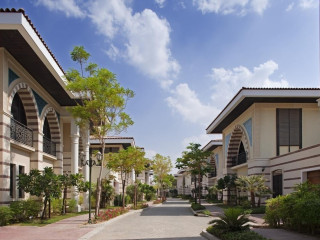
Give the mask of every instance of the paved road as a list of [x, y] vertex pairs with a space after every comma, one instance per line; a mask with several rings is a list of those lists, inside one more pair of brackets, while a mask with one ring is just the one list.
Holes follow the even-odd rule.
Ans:
[[141, 239], [148, 240], [167, 240], [171, 239], [182, 240], [204, 240], [200, 235], [202, 229], [207, 228], [210, 218], [193, 216], [190, 210], [190, 204], [188, 201], [177, 199], [168, 199], [166, 202], [159, 206], [151, 207], [145, 209], [141, 212], [136, 212], [107, 224], [102, 228], [94, 230], [96, 234], [92, 236], [92, 233], [81, 239], [99, 240], [101, 239], [105, 240], [109, 239], [136, 240]]

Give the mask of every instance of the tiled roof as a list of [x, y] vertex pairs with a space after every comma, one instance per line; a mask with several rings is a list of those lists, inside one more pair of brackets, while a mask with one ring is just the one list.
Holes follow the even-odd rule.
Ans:
[[39, 38], [46, 48], [56, 63], [64, 74], [66, 74], [65, 73], [62, 67], [57, 60], [54, 55], [45, 42], [33, 24], [28, 16], [22, 8], [18, 9], [18, 10], [14, 8], [8, 9], [10, 8], [0, 8], [0, 13], [22, 13]]
[[228, 107], [229, 107], [242, 91], [248, 90], [253, 92], [257, 91], [258, 94], [260, 90], [261, 91], [316, 91], [320, 90], [320, 88], [266, 88], [258, 87], [260, 88], [248, 87], [242, 87], [229, 102], [224, 108], [218, 115], [209, 125], [206, 129], [207, 130], [211, 127], [214, 122], [225, 112]]

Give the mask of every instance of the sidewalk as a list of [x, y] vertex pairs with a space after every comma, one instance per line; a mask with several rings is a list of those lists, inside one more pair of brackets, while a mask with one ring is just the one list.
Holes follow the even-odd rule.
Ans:
[[[77, 240], [93, 230], [101, 226], [101, 223], [95, 224], [87, 224], [88, 218], [88, 214], [78, 216], [65, 219], [55, 223], [40, 227], [36, 226], [8, 226], [0, 227], [0, 239], [3, 240]], [[153, 205], [152, 202], [148, 202], [149, 207]]]
[[[319, 240], [319, 238], [308, 235], [302, 234], [296, 232], [284, 230], [285, 229], [281, 229], [265, 228], [268, 226], [265, 222], [263, 218], [265, 214], [254, 214], [249, 217], [249, 218], [255, 221], [255, 226], [259, 226], [259, 228], [252, 228], [252, 231], [254, 231], [258, 233], [264, 237], [268, 239], [277, 240]], [[214, 204], [207, 203], [205, 200], [200, 200], [202, 201], [202, 205], [213, 214], [213, 217], [217, 217], [222, 214], [223, 214], [223, 209], [219, 207]]]

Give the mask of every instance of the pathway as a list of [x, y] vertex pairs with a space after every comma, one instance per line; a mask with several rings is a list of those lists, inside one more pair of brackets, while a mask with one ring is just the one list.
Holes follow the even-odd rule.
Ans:
[[106, 222], [102, 227], [98, 228], [81, 238], [81, 240], [90, 239], [90, 240], [111, 239], [136, 240], [140, 239], [147, 240], [167, 240], [171, 239], [180, 240], [186, 239], [187, 240], [203, 240], [200, 234], [203, 229], [207, 227], [211, 218], [205, 217], [194, 217], [191, 212], [190, 208], [190, 204], [188, 201], [179, 199], [168, 199], [168, 201], [158, 206], [151, 207], [138, 212], [134, 212], [121, 218], [115, 219], [111, 222]]

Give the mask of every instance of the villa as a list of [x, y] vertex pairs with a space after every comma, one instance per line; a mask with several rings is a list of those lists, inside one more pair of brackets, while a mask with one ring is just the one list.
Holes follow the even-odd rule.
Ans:
[[[212, 151], [211, 160], [216, 173], [216, 177], [208, 178], [207, 183], [209, 187], [215, 184], [216, 179], [232, 174], [239, 176], [256, 175], [263, 175], [267, 179], [266, 184], [272, 191], [274, 196], [287, 194], [292, 192], [295, 185], [307, 181], [320, 184], [320, 114], [319, 103], [320, 89], [316, 88], [242, 88], [225, 107], [206, 129], [207, 134], [222, 134], [222, 141], [218, 144], [213, 141], [209, 142], [202, 150], [207, 151]], [[184, 188], [188, 188], [190, 183], [183, 183], [183, 179], [188, 179], [187, 174], [182, 171], [177, 176], [184, 176], [178, 182], [182, 193]]]

